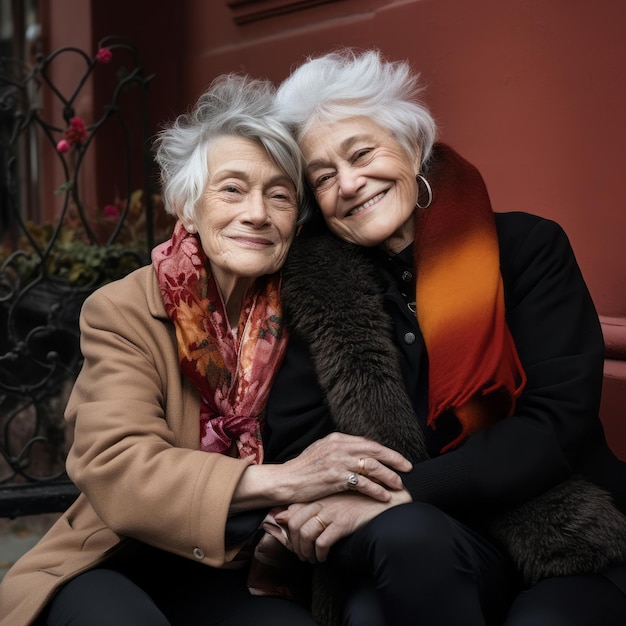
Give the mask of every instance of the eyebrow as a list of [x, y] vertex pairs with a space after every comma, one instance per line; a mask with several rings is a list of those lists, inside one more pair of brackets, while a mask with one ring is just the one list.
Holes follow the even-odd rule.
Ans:
[[287, 174], [282, 173], [274, 176], [269, 179], [267, 186], [277, 185], [290, 186], [296, 188], [294, 183]]
[[[247, 172], [241, 170], [232, 169], [228, 170], [221, 170], [216, 178], [216, 182], [220, 182], [228, 178], [234, 178], [242, 180], [249, 181], [250, 177]], [[273, 175], [264, 186], [281, 185], [285, 185], [295, 187], [295, 185], [288, 175], [284, 173]]]
[[[343, 140], [339, 145], [339, 149], [340, 153], [347, 153], [354, 145], [363, 141], [370, 142], [374, 141], [373, 135], [366, 133], [353, 135]], [[309, 172], [313, 170], [329, 166], [329, 162], [325, 159], [315, 159], [306, 165], [306, 171]]]

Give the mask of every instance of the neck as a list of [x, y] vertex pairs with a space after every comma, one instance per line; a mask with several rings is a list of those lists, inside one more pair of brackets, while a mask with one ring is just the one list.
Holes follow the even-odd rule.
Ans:
[[403, 250], [413, 242], [415, 235], [415, 217], [414, 212], [409, 219], [396, 231], [381, 244], [381, 246], [388, 254], [393, 255], [397, 254]]
[[245, 277], [234, 277], [224, 284], [224, 281], [217, 280], [216, 276], [216, 281], [223, 300], [228, 320], [231, 329], [237, 329], [244, 300], [248, 291], [254, 280], [253, 278]]

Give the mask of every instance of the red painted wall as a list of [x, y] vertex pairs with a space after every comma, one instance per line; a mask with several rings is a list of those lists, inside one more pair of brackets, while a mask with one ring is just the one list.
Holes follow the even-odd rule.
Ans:
[[620, 255], [626, 233], [626, 189], [624, 183], [626, 132], [626, 39], [623, 33], [626, 14], [625, 3], [591, 3], [586, 0], [559, 2], [552, 0], [387, 0], [341, 0], [243, 26], [234, 24], [232, 11], [224, 0], [188, 0], [187, 8], [184, 92], [190, 101], [219, 73], [240, 70], [279, 81], [304, 55], [324, 51], [339, 45], [363, 47], [377, 46], [391, 59], [408, 59], [421, 74], [427, 87], [424, 97], [440, 125], [442, 139], [453, 144], [479, 166], [487, 181], [496, 211], [526, 210], [557, 219], [568, 231], [601, 314], [626, 317], [626, 263]]

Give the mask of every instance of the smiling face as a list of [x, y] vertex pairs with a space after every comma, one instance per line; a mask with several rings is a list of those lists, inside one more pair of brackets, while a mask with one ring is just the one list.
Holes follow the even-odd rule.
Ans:
[[413, 219], [418, 192], [416, 176], [419, 172], [419, 155], [412, 159], [390, 132], [367, 117], [355, 117], [331, 123], [317, 122], [306, 132], [300, 143], [306, 162], [306, 176], [330, 230], [346, 241], [368, 247], [381, 245], [391, 253], [399, 252], [412, 242], [414, 236]]
[[282, 266], [295, 232], [297, 213], [296, 191], [288, 176], [272, 161], [262, 146], [247, 138], [236, 136], [224, 136], [213, 141], [208, 151], [208, 181], [199, 207], [195, 210], [195, 226], [217, 282], [225, 298], [242, 282], [247, 283], [259, 276], [275, 272]]

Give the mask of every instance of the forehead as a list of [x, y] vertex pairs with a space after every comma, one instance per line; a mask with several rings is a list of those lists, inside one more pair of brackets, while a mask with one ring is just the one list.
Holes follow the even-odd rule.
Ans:
[[301, 138], [300, 145], [308, 167], [315, 164], [315, 160], [326, 158], [332, 155], [344, 156], [359, 143], [371, 141], [384, 141], [393, 140], [393, 137], [389, 131], [368, 117], [360, 116], [347, 118], [339, 121], [326, 122], [322, 121], [314, 123]]
[[207, 161], [210, 178], [228, 174], [234, 175], [239, 174], [248, 175], [254, 172], [263, 174], [267, 173], [273, 176], [280, 174], [286, 177], [261, 144], [254, 140], [245, 137], [235, 136], [221, 136], [213, 140], [210, 144], [207, 151]]

